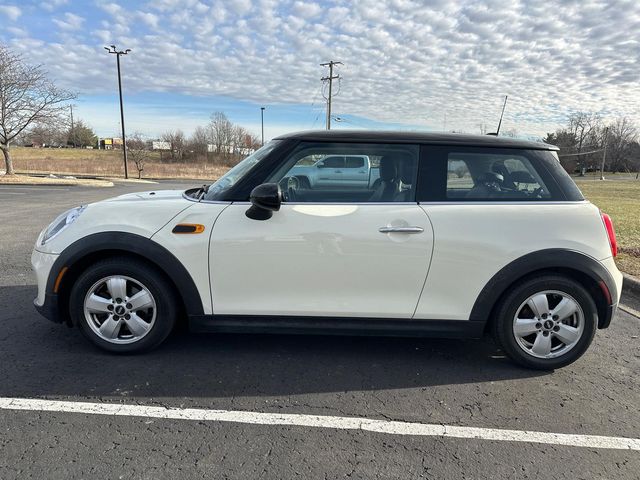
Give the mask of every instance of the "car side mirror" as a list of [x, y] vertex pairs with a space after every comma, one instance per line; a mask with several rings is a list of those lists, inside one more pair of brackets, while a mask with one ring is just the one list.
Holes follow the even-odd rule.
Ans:
[[322, 168], [326, 168], [325, 164], [323, 163], [325, 162], [320, 162], [318, 163], [317, 163], [316, 167], [321, 169]]
[[266, 183], [257, 186], [251, 191], [250, 198], [252, 205], [245, 213], [247, 217], [256, 220], [266, 220], [272, 217], [274, 211], [279, 211], [282, 201], [282, 191], [278, 183]]

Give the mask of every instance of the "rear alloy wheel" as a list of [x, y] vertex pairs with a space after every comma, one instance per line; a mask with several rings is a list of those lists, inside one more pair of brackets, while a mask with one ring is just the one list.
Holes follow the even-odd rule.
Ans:
[[586, 350], [591, 342], [597, 327], [597, 310], [594, 302], [583, 286], [569, 278], [549, 275], [528, 280], [514, 287], [507, 295], [498, 309], [494, 334], [508, 355], [517, 362], [528, 367], [540, 369], [554, 369], [567, 365], [578, 359]]
[[147, 264], [132, 259], [112, 258], [98, 263], [88, 268], [77, 280], [72, 290], [70, 300], [70, 311], [73, 321], [92, 342], [104, 349], [114, 352], [133, 353], [150, 349], [160, 344], [170, 333], [175, 323], [176, 317], [175, 299], [172, 288], [161, 273]]
[[527, 353], [537, 358], [555, 358], [563, 355], [576, 346], [584, 330], [584, 314], [579, 304], [569, 295], [563, 292], [552, 290], [537, 293], [529, 297], [518, 309], [513, 321], [513, 329], [517, 344]]

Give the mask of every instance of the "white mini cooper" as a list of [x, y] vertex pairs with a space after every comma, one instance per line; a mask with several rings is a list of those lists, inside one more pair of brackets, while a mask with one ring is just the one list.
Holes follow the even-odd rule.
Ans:
[[[184, 191], [155, 191], [131, 194], [75, 208], [59, 216], [38, 237], [32, 259], [38, 282], [37, 310], [51, 320], [77, 326], [95, 345], [113, 352], [138, 352], [155, 347], [165, 340], [180, 318], [187, 318], [193, 331], [311, 332], [380, 335], [479, 337], [489, 331], [510, 358], [525, 366], [543, 369], [562, 368], [585, 353], [597, 329], [609, 326], [620, 298], [622, 277], [615, 264], [616, 240], [610, 218], [587, 201], [561, 166], [554, 146], [492, 137], [411, 133], [326, 131], [299, 133], [277, 137], [233, 168], [211, 186]], [[316, 179], [303, 178], [310, 165], [317, 169]], [[374, 181], [360, 181], [363, 175]]]

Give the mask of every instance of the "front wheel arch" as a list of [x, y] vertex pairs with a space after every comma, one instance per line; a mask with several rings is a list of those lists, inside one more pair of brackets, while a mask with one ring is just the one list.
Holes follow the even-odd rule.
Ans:
[[[175, 288], [165, 275], [156, 267], [145, 261], [125, 255], [102, 258], [84, 269], [71, 288], [69, 306], [69, 314], [84, 336], [97, 346], [113, 353], [139, 353], [153, 349], [159, 345], [169, 336], [175, 325], [178, 317], [177, 301]], [[87, 310], [86, 302], [89, 295], [101, 301], [92, 303], [98, 308], [92, 312]], [[115, 327], [106, 336], [100, 327], [109, 322]], [[115, 291], [106, 286], [106, 281], [118, 281], [113, 287]], [[137, 305], [135, 300], [141, 292], [145, 294]], [[119, 293], [116, 301], [114, 293]]]
[[[188, 315], [204, 315], [202, 300], [192, 277], [179, 260], [165, 248], [150, 239], [134, 234], [122, 232], [105, 232], [84, 237], [65, 249], [53, 265], [47, 284], [46, 293], [58, 296], [58, 313], [61, 319], [66, 319], [67, 324], [71, 326], [68, 314], [69, 300], [69, 295], [74, 282], [88, 266], [98, 261], [116, 256], [120, 257], [124, 256], [144, 262], [160, 271], [175, 289], [181, 313]], [[63, 268], [66, 268], [58, 289], [55, 289], [55, 282]]]

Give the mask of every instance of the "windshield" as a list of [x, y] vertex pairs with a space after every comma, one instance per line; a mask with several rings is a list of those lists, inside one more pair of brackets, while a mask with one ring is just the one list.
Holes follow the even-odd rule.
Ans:
[[241, 179], [258, 163], [263, 159], [279, 144], [280, 140], [272, 140], [247, 157], [231, 169], [210, 186], [204, 198], [207, 200], [222, 200], [227, 191]]

